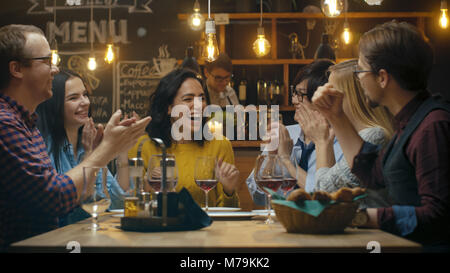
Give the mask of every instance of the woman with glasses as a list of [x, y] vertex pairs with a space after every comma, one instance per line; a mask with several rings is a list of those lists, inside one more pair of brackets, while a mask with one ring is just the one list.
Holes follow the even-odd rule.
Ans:
[[[300, 108], [301, 107], [313, 110], [313, 106], [310, 100], [318, 87], [328, 82], [326, 71], [335, 63], [330, 60], [326, 59], [318, 59], [302, 68], [297, 74], [293, 83], [295, 87], [292, 98], [292, 102], [296, 110], [294, 118], [299, 124], [286, 126], [279, 124], [274, 126], [279, 126], [278, 143], [278, 149], [270, 153], [277, 153], [283, 160], [285, 166], [289, 168], [291, 174], [297, 177], [297, 187], [303, 188], [308, 192], [313, 192], [315, 185], [316, 159], [316, 150], [312, 135], [317, 132], [313, 130], [304, 130], [304, 126], [309, 126], [310, 123], [303, 122], [299, 115], [301, 115]], [[250, 193], [256, 205], [261, 206], [265, 204], [265, 196], [263, 191], [258, 188], [255, 181], [253, 171], [246, 181]], [[343, 158], [343, 153], [336, 139], [332, 146], [335, 157], [333, 160], [338, 161]], [[283, 194], [280, 189], [278, 193]], [[318, 112], [314, 115], [320, 115]]]
[[205, 88], [205, 93], [207, 97], [208, 103], [214, 105], [218, 105], [223, 108], [227, 105], [238, 105], [239, 103], [238, 98], [235, 91], [229, 84], [231, 80], [232, 74], [232, 63], [230, 58], [225, 53], [221, 53], [216, 60], [210, 63], [207, 62], [204, 69], [206, 81]]
[[[328, 70], [329, 78], [327, 82], [337, 89], [344, 93], [343, 110], [351, 122], [358, 132], [362, 139], [373, 144], [383, 146], [389, 141], [393, 134], [392, 117], [386, 109], [382, 107], [373, 108], [369, 106], [368, 102], [365, 97], [364, 92], [356, 76], [355, 67], [358, 60], [348, 60], [332, 66]], [[316, 163], [315, 190], [320, 190], [329, 192], [333, 192], [343, 187], [360, 187], [360, 180], [352, 173], [345, 158], [337, 162], [333, 162], [334, 156], [331, 146], [334, 138], [334, 134], [325, 118], [320, 115], [316, 115], [306, 108], [301, 108], [299, 117], [306, 123], [304, 130], [317, 131], [323, 132], [310, 134], [316, 146]], [[386, 200], [387, 193], [383, 191], [368, 190], [368, 197], [362, 200], [361, 207], [381, 207], [389, 205]], [[308, 124], [319, 124], [315, 126], [308, 126]]]
[[[102, 127], [98, 129], [94, 126], [93, 120], [90, 116], [90, 108], [89, 93], [86, 85], [79, 74], [69, 70], [61, 70], [61, 72], [54, 77], [52, 84], [53, 96], [48, 100], [42, 103], [38, 106], [36, 111], [39, 117], [38, 122], [38, 127], [46, 143], [48, 152], [53, 166], [59, 174], [65, 173], [81, 163], [95, 148], [100, 142], [102, 135]], [[109, 171], [107, 175], [107, 182], [111, 199], [111, 209], [118, 209], [123, 208], [124, 197], [129, 195], [128, 191], [130, 187], [128, 171], [128, 164], [127, 151], [125, 151], [118, 156], [119, 161], [127, 163], [118, 168], [117, 180]], [[73, 211], [59, 219], [59, 226], [63, 226], [77, 222], [90, 217], [90, 214], [78, 207], [73, 210]]]

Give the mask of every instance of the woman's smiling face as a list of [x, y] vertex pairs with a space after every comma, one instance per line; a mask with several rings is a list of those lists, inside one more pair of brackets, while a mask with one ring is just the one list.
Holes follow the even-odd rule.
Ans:
[[66, 82], [65, 90], [64, 107], [64, 121], [65, 127], [80, 127], [88, 121], [89, 117], [89, 110], [90, 102], [88, 96], [88, 92], [85, 87], [81, 79], [77, 77], [70, 77]]

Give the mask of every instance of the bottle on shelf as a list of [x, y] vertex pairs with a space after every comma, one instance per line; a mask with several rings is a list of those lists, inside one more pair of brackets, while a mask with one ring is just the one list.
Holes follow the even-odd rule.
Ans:
[[240, 104], [245, 106], [247, 102], [247, 81], [245, 71], [245, 69], [243, 69], [243, 75], [239, 85], [239, 100]]
[[257, 81], [257, 92], [258, 104], [262, 105], [266, 105], [267, 103], [267, 82], [265, 82], [265, 81], [261, 79]]
[[272, 105], [280, 105], [282, 101], [281, 98], [281, 87], [279, 81], [276, 79], [274, 83], [273, 92], [273, 98]]

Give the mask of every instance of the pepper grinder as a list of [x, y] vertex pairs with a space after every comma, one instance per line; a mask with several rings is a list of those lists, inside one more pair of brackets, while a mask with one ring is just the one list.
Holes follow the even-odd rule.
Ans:
[[134, 197], [139, 197], [139, 194], [144, 191], [142, 178], [144, 165], [143, 159], [140, 157], [136, 157], [134, 158], [130, 158], [128, 162], [129, 162], [129, 169], [130, 175], [134, 184]]
[[161, 147], [162, 151], [162, 179], [161, 183], [162, 189], [162, 225], [163, 227], [167, 226], [167, 205], [168, 207], [167, 200], [167, 172], [166, 151], [166, 147], [162, 140], [158, 138], [152, 138], [153, 142], [154, 141]]

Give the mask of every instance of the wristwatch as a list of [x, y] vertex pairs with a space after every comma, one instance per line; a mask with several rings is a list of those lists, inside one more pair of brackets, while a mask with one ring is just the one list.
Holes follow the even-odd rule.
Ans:
[[352, 221], [351, 226], [356, 227], [362, 226], [366, 225], [369, 220], [369, 216], [366, 209], [365, 208], [363, 209], [358, 209]]

